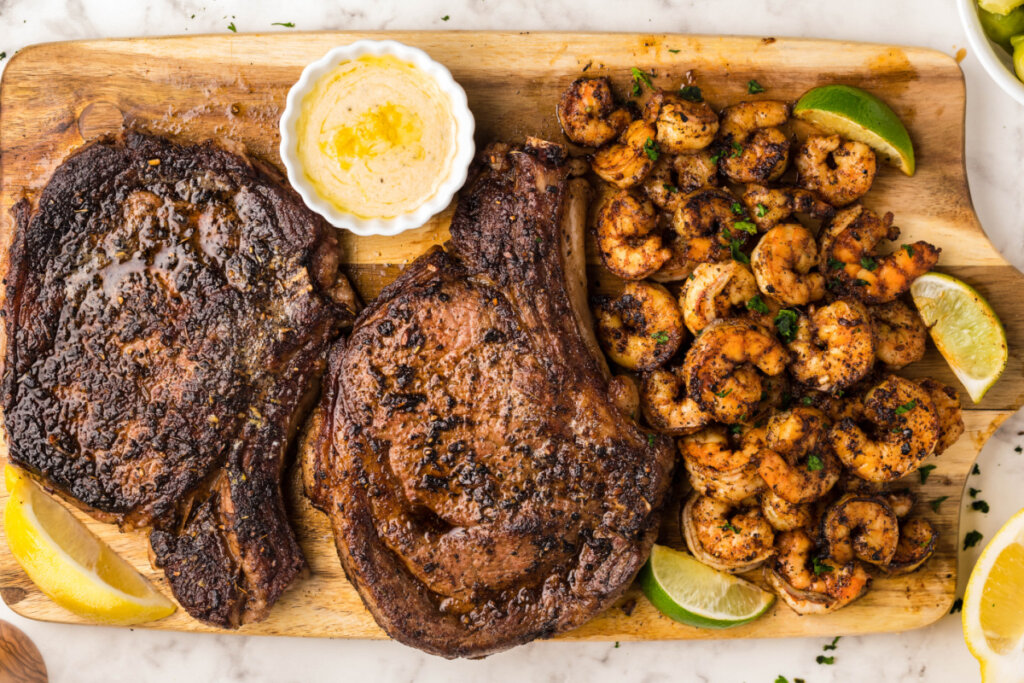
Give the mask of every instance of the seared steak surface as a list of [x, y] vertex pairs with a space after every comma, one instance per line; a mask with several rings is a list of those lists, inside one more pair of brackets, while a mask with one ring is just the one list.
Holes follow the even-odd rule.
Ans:
[[647, 556], [657, 530], [657, 511], [667, 487], [672, 461], [671, 443], [648, 435], [610, 402], [605, 375], [579, 308], [586, 289], [572, 285], [582, 258], [582, 220], [572, 220], [573, 207], [567, 207], [568, 182], [561, 147], [535, 141], [522, 150], [496, 150], [463, 191], [452, 223], [450, 253], [435, 249], [418, 259], [360, 315], [348, 340], [334, 345], [320, 406], [309, 425], [303, 456], [307, 492], [316, 505], [330, 516], [341, 561], [370, 611], [392, 638], [446, 657], [483, 655], [578, 626], [600, 612], [626, 589]]
[[105, 139], [80, 149], [58, 168], [33, 209], [25, 200], [16, 207], [17, 225], [7, 280], [5, 309], [7, 341], [3, 382], [3, 403], [11, 460], [99, 518], [129, 526], [152, 526], [151, 540], [157, 563], [164, 567], [177, 600], [195, 617], [222, 627], [260, 619], [305, 564], [286, 517], [279, 484], [285, 452], [308, 395], [322, 370], [324, 348], [353, 313], [356, 302], [345, 278], [339, 275], [337, 246], [329, 227], [303, 206], [300, 199], [246, 159], [213, 145], [186, 146], [131, 132], [123, 140]]

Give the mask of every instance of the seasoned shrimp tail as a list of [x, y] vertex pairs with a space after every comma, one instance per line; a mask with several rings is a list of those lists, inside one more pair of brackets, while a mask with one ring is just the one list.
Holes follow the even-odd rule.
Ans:
[[631, 122], [625, 129], [616, 143], [603, 147], [593, 155], [591, 167], [595, 174], [605, 181], [621, 189], [632, 187], [641, 182], [653, 168], [655, 160], [648, 152], [652, 147], [656, 133], [654, 126], [642, 120]]
[[700, 429], [711, 421], [711, 415], [701, 407], [699, 403], [686, 395], [686, 388], [681, 368], [659, 368], [644, 374], [640, 394], [640, 403], [643, 414], [649, 425], [657, 431], [668, 434], [687, 434]]
[[663, 246], [662, 235], [657, 231], [659, 218], [651, 201], [642, 200], [628, 190], [621, 190], [605, 202], [597, 212], [596, 227], [596, 240], [599, 252], [606, 268], [621, 279], [638, 280], [645, 278], [657, 271], [671, 257], [671, 252]]
[[872, 581], [861, 562], [855, 560], [842, 565], [833, 559], [818, 553], [813, 539], [806, 531], [799, 529], [781, 533], [776, 536], [775, 547], [776, 555], [773, 561], [765, 566], [764, 574], [766, 580], [784, 602], [799, 614], [826, 614], [847, 605], [866, 593]]
[[616, 106], [610, 85], [607, 79], [603, 78], [580, 78], [573, 82], [562, 95], [557, 106], [557, 117], [564, 133], [571, 142], [588, 147], [599, 147], [615, 139], [632, 120], [628, 110]]
[[818, 250], [816, 241], [809, 230], [797, 223], [787, 223], [772, 228], [762, 236], [751, 255], [751, 266], [760, 290], [770, 298], [787, 306], [804, 305], [823, 298], [825, 294], [825, 277], [816, 271], [818, 264]]
[[739, 503], [757, 494], [765, 487], [758, 473], [756, 457], [760, 449], [759, 435], [745, 436], [740, 447], [731, 444], [724, 428], [716, 426], [707, 428], [679, 440], [678, 444], [690, 482], [694, 490], [708, 497], [733, 503]]
[[812, 192], [801, 188], [789, 187], [770, 188], [764, 185], [754, 183], [746, 186], [742, 195], [742, 200], [749, 215], [760, 231], [764, 232], [781, 223], [786, 222], [795, 214], [803, 214], [820, 219], [831, 218], [835, 212], [834, 208]]
[[692, 494], [681, 510], [681, 523], [688, 548], [698, 560], [716, 569], [735, 573], [757, 568], [774, 554], [774, 531], [765, 519], [758, 507], [717, 500], [697, 494]]
[[686, 283], [680, 297], [680, 302], [685, 324], [692, 333], [697, 334], [715, 320], [744, 314], [751, 299], [758, 295], [757, 283], [751, 271], [738, 261], [731, 260], [715, 263], [703, 263], [697, 266]]
[[719, 119], [713, 109], [705, 102], [692, 102], [662, 91], [657, 91], [646, 104], [644, 119], [656, 126], [656, 141], [660, 151], [670, 154], [675, 154], [704, 149], [713, 141], [719, 128]]
[[839, 207], [847, 205], [865, 195], [870, 189], [876, 173], [876, 161], [875, 154], [870, 147], [862, 142], [843, 140], [837, 135], [825, 136], [811, 136], [798, 147], [794, 161], [798, 174], [798, 184], [808, 190], [816, 192], [832, 205]]
[[851, 386], [866, 376], [873, 366], [875, 359], [875, 340], [869, 315], [864, 305], [857, 301], [842, 299], [799, 317], [795, 339], [787, 345], [794, 356], [790, 369], [797, 381], [821, 391], [833, 391]]
[[876, 341], [876, 357], [891, 370], [898, 370], [922, 358], [925, 352], [927, 339], [927, 328], [918, 313], [902, 301], [898, 300], [869, 307]]
[[594, 309], [597, 337], [602, 347], [611, 360], [624, 368], [636, 371], [649, 370], [660, 366], [672, 356], [683, 342], [686, 332], [675, 298], [661, 285], [645, 282], [627, 282], [620, 297], [612, 299], [607, 297], [598, 297]]
[[821, 535], [825, 541], [829, 556], [844, 564], [856, 559], [880, 566], [888, 565], [896, 553], [899, 536], [899, 528], [897, 516], [882, 498], [848, 494], [830, 506], [821, 520]]
[[762, 100], [753, 102], [742, 102], [726, 108], [721, 115], [719, 132], [720, 170], [732, 181], [738, 183], [758, 183], [778, 179], [785, 171], [789, 160], [790, 140], [780, 128], [789, 118], [789, 105], [778, 101]]

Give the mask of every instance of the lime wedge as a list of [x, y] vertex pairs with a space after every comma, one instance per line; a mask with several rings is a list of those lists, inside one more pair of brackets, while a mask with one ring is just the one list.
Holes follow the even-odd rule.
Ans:
[[641, 571], [639, 577], [641, 588], [653, 605], [670, 618], [691, 626], [705, 628], [729, 628], [750, 622], [764, 614], [775, 602], [775, 595], [747, 581], [704, 565], [690, 555], [661, 545], [654, 545], [650, 558]]
[[1003, 325], [987, 301], [975, 290], [964, 282], [946, 274], [931, 272], [916, 279], [909, 288], [914, 301], [938, 349], [963, 385], [974, 402], [978, 403], [1003, 372], [1008, 360], [1008, 345]]
[[889, 163], [897, 167], [907, 175], [913, 175], [915, 170], [915, 158], [913, 145], [908, 132], [897, 114], [881, 99], [861, 89], [845, 85], [829, 85], [812, 89], [803, 95], [794, 107], [793, 116], [844, 137], [867, 144]]

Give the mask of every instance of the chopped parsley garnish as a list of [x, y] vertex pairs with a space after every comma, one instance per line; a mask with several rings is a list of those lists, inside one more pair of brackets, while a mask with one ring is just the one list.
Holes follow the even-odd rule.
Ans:
[[671, 193], [678, 193], [680, 189], [676, 186], [664, 183], [663, 184], [663, 188], [667, 191]]
[[729, 157], [734, 158], [740, 156], [744, 148], [737, 142], [734, 141], [730, 143], [734, 151]]
[[658, 145], [652, 138], [648, 138], [644, 144], [643, 149], [650, 160], [655, 161], [659, 158]]
[[770, 310], [763, 300], [760, 295], [756, 295], [746, 302], [747, 309], [763, 314], [768, 314]]
[[689, 85], [680, 87], [678, 94], [682, 99], [693, 102], [703, 102], [703, 97], [701, 89], [697, 86]]
[[835, 661], [835, 657], [833, 656], [818, 655], [816, 658], [816, 663], [824, 665], [832, 665]]
[[734, 214], [739, 215], [743, 215], [743, 205], [738, 202], [733, 202], [731, 205], [731, 209]]
[[904, 404], [899, 406], [895, 410], [895, 415], [903, 415], [912, 410], [918, 405], [915, 399], [911, 399], [911, 400]]
[[828, 266], [830, 270], [837, 270], [842, 268], [844, 263], [833, 257], [829, 257], [828, 262]]
[[668, 48], [668, 51], [671, 53], [676, 54], [680, 52], [681, 51], [680, 49], [676, 49]]
[[654, 333], [651, 336], [659, 345], [667, 343], [669, 339], [669, 336], [667, 332], [662, 330]]
[[789, 683], [788, 679], [785, 677], [781, 675], [780, 675], [776, 678], [774, 683]]
[[865, 286], [869, 284], [868, 281], [858, 278], [853, 281], [853, 284], [857, 286]]
[[935, 513], [938, 513], [939, 508], [944, 501], [948, 499], [948, 496], [942, 496], [930, 502], [930, 506]]
[[817, 455], [812, 453], [808, 456], [807, 465], [807, 469], [810, 471], [819, 471], [823, 469], [824, 463], [821, 458]]
[[647, 439], [649, 447], [653, 447], [655, 442], [655, 438], [654, 434], [648, 433], [647, 435]]
[[744, 264], [749, 264], [750, 262], [748, 255], [741, 250], [742, 243], [738, 240], [730, 240], [730, 251], [733, 259]]
[[949, 614], [953, 614], [958, 613], [962, 611], [963, 599], [958, 597], [954, 602], [950, 610]]
[[830, 643], [823, 646], [823, 651], [833, 651], [837, 649], [837, 644], [841, 637], [842, 636], [836, 636]]
[[862, 267], [869, 271], [873, 271], [877, 269], [878, 265], [876, 260], [868, 256], [864, 256], [860, 258], [860, 263]]
[[7, 53], [5, 51], [1, 51], [3, 52], [0, 52], [0, 60], [2, 60], [6, 58], [7, 57]]
[[914, 249], [912, 245], [906, 244], [901, 245], [901, 247], [910, 257], [914, 257]]
[[990, 510], [989, 504], [983, 500], [977, 500], [971, 503], [972, 509], [987, 514]]
[[713, 164], [717, 164], [723, 156], [724, 152], [723, 150], [720, 150], [714, 154], [710, 159]]
[[292, 22], [274, 22], [270, 25], [276, 26], [280, 26], [288, 28], [294, 28], [295, 24]]
[[755, 208], [755, 215], [760, 218], [765, 216], [768, 212], [768, 208], [762, 203], [758, 203]]
[[969, 489], [969, 494], [972, 499], [976, 497], [979, 492], [980, 494], [980, 489], [970, 488]]
[[918, 470], [920, 481], [923, 485], [927, 480], [932, 471], [937, 467], [931, 464], [920, 467]]
[[758, 94], [763, 93], [767, 90], [755, 80], [751, 79], [748, 83], [748, 94]]
[[632, 81], [632, 94], [636, 96], [641, 94], [644, 84], [653, 91], [654, 87], [649, 75], [643, 71], [635, 67], [631, 67]]
[[983, 539], [983, 535], [975, 529], [966, 534], [963, 544], [963, 549], [965, 550], [974, 546]]
[[752, 235], [756, 234], [757, 230], [755, 224], [749, 221], [743, 220], [734, 223], [732, 226], [747, 233]]
[[1020, 453], [1024, 452], [1024, 447], [1023, 447], [1019, 445], [1015, 447], [1014, 450], [1016, 453]]
[[825, 563], [819, 557], [814, 557], [811, 565], [816, 576], [834, 571], [834, 567]]
[[789, 309], [781, 309], [773, 321], [780, 336], [787, 343], [793, 340], [796, 336], [798, 315], [795, 310]]
[[813, 397], [811, 396], [805, 396], [801, 398], [801, 403], [806, 406], [809, 406], [813, 404]]
[[[743, 430], [743, 424], [734, 424], [729, 427], [730, 433], [734, 435], [739, 435]], [[745, 419], [747, 415], [743, 415], [740, 419], [741, 421]]]
[[980, 475], [980, 469], [978, 465], [976, 464], [975, 463], [972, 469], [971, 474], [976, 475]]
[[732, 531], [734, 533], [740, 533], [740, 529], [735, 526], [730, 522], [726, 522], [718, 527], [724, 530]]
[[445, 15], [440, 19], [443, 21], [447, 21], [451, 18], [450, 17], [449, 15]]
[[732, 391], [732, 389], [726, 389], [715, 393], [716, 396], [720, 398], [724, 398], [728, 396]]
[[227, 27], [228, 30], [232, 32], [237, 32], [234, 22], [231, 22]]

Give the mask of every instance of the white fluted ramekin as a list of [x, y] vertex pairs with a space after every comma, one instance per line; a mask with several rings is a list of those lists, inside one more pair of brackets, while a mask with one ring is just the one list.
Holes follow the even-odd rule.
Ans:
[[[446, 208], [466, 180], [469, 166], [475, 153], [474, 136], [475, 121], [469, 109], [465, 91], [453, 78], [447, 68], [432, 59], [422, 50], [394, 41], [361, 40], [351, 44], [335, 48], [305, 68], [299, 80], [289, 91], [285, 109], [279, 123], [281, 139], [280, 154], [286, 169], [288, 180], [310, 209], [321, 215], [335, 227], [347, 229], [360, 236], [378, 235], [391, 236], [422, 225]], [[309, 181], [298, 157], [296, 128], [303, 100], [321, 76], [342, 62], [356, 59], [364, 55], [383, 56], [388, 55], [412, 64], [433, 80], [450, 100], [456, 127], [455, 136], [456, 151], [447, 177], [432, 196], [414, 211], [390, 218], [364, 218], [342, 211], [321, 196]]]

